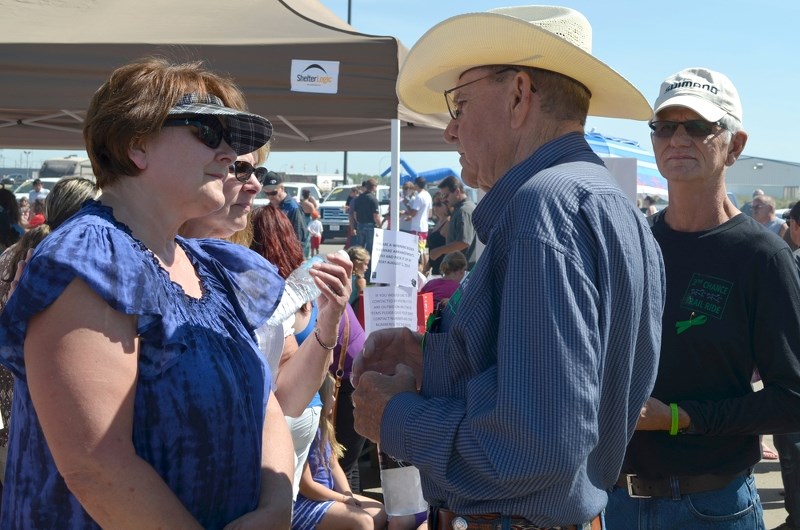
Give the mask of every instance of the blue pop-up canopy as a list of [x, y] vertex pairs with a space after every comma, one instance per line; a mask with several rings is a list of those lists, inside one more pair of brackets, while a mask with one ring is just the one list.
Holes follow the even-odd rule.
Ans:
[[[401, 173], [400, 181], [401, 185], [408, 181], [412, 181], [418, 177], [423, 177], [429, 183], [435, 183], [440, 181], [449, 176], [454, 176], [460, 180], [460, 175], [450, 168], [441, 168], [417, 172], [413, 169], [402, 159], [400, 159], [400, 164], [405, 171], [406, 172]], [[391, 168], [387, 168], [380, 176], [384, 177], [390, 173]]]

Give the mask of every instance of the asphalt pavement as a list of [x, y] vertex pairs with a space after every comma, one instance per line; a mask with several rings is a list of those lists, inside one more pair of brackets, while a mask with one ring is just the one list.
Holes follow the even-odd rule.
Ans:
[[[784, 505], [784, 498], [781, 494], [783, 490], [782, 481], [780, 471], [780, 465], [778, 460], [761, 460], [755, 469], [756, 481], [764, 512], [765, 528], [770, 530], [775, 528], [784, 522], [787, 515]], [[774, 449], [774, 445], [771, 436], [765, 436], [764, 439], [768, 446]]]

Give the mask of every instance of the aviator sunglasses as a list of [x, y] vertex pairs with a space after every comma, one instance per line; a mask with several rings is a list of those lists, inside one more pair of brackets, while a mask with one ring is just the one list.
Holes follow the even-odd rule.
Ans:
[[666, 139], [671, 138], [682, 124], [687, 135], [693, 138], [704, 138], [709, 136], [714, 133], [714, 127], [725, 128], [718, 122], [711, 122], [700, 119], [695, 120], [681, 121], [658, 120], [648, 123], [654, 137]]
[[242, 183], [246, 183], [253, 174], [255, 174], [257, 181], [263, 185], [263, 182], [268, 172], [267, 168], [263, 167], [255, 167], [248, 162], [241, 160], [234, 162], [229, 168], [229, 172], [235, 175], [235, 178]]
[[166, 120], [162, 127], [179, 126], [188, 126], [193, 128], [195, 137], [209, 148], [214, 149], [218, 148], [223, 138], [229, 146], [231, 143], [230, 133], [223, 125], [218, 118], [208, 115], [191, 115], [191, 116]]

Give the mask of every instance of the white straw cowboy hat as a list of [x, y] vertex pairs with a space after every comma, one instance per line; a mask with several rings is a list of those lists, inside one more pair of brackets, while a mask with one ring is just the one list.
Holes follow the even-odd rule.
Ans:
[[632, 84], [611, 68], [591, 55], [592, 27], [583, 15], [569, 8], [550, 6], [518, 6], [456, 16], [439, 23], [423, 35], [409, 52], [398, 76], [397, 93], [401, 102], [412, 110], [427, 114], [448, 112], [443, 92], [457, 85], [461, 74], [471, 68], [490, 65], [518, 65], [535, 67], [563, 74], [585, 85], [591, 92], [589, 115], [644, 120], [651, 119], [652, 110], [646, 99]]

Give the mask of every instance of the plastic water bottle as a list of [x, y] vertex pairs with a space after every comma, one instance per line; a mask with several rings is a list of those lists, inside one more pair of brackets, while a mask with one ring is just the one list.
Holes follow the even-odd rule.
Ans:
[[[325, 258], [318, 255], [306, 261], [293, 271], [286, 280], [283, 295], [277, 308], [267, 322], [268, 326], [277, 326], [299, 310], [304, 304], [317, 298], [321, 293], [309, 271], [315, 264], [324, 262]], [[337, 250], [336, 255], [349, 261], [349, 255], [343, 250]]]
[[384, 452], [378, 446], [378, 454], [380, 469], [381, 483], [386, 511], [389, 516], [398, 516], [415, 514], [426, 511], [428, 506], [422, 494], [420, 475], [418, 469], [409, 463], [398, 460]]
[[320, 256], [316, 256], [306, 261], [291, 273], [285, 282], [284, 292], [278, 306], [266, 324], [271, 326], [276, 325], [284, 321], [297, 311], [306, 303], [317, 298], [320, 294], [320, 290], [317, 286], [309, 272], [314, 264], [325, 262], [324, 258]]

